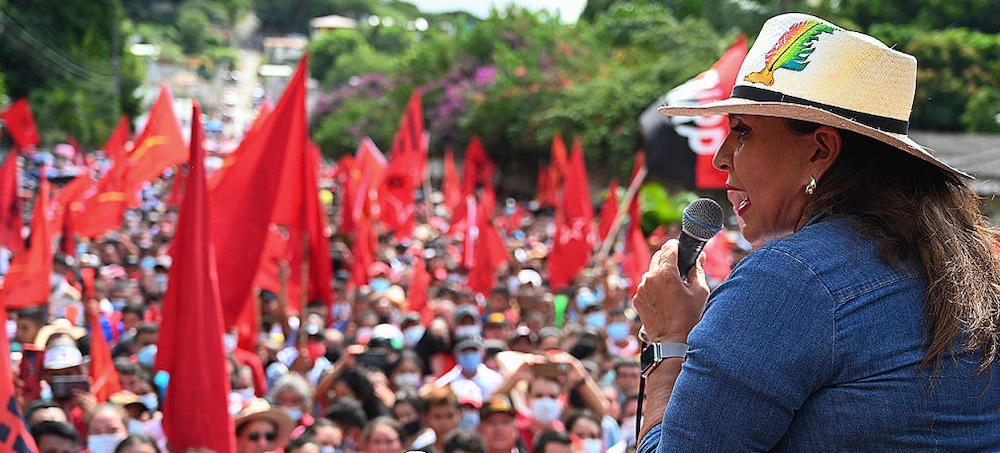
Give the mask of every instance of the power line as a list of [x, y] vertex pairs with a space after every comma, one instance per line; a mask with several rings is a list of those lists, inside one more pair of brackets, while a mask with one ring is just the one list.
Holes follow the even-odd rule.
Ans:
[[2, 30], [5, 32], [9, 30], [15, 33], [8, 33], [8, 35], [17, 39], [27, 46], [36, 51], [31, 55], [41, 55], [47, 58], [57, 67], [68, 72], [81, 79], [105, 86], [110, 87], [114, 85], [114, 79], [112, 76], [96, 73], [80, 65], [57, 52], [52, 49], [30, 33], [20, 24], [13, 20], [13, 18], [3, 12], [0, 12], [0, 20], [13, 27], [6, 27]]

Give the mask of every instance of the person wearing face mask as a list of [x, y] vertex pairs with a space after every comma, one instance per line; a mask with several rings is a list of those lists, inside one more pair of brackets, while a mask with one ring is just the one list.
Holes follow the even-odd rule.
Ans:
[[454, 351], [457, 365], [434, 382], [434, 387], [443, 387], [458, 381], [466, 380], [471, 381], [480, 389], [482, 395], [489, 396], [499, 387], [503, 380], [502, 376], [497, 372], [486, 367], [482, 362], [482, 340], [477, 336], [459, 337], [456, 341]]
[[477, 309], [473, 305], [464, 304], [456, 307], [454, 314], [454, 337], [482, 336], [482, 330], [479, 317], [480, 315]]
[[396, 401], [392, 409], [392, 415], [402, 426], [404, 446], [409, 450], [425, 450], [437, 440], [433, 429], [425, 425], [424, 421], [427, 411], [427, 403], [413, 390], [404, 390], [396, 393]]
[[480, 389], [473, 382], [465, 380], [460, 380], [454, 382], [450, 385], [457, 398], [461, 415], [458, 428], [466, 430], [475, 430], [480, 422], [479, 411], [482, 405], [482, 394]]
[[576, 437], [584, 446], [583, 453], [604, 453], [605, 449], [603, 442], [599, 419], [591, 412], [584, 410], [579, 410], [567, 415], [565, 424], [566, 429], [572, 437]]
[[304, 429], [312, 424], [314, 420], [310, 412], [313, 405], [309, 383], [302, 377], [295, 373], [288, 373], [279, 378], [269, 393], [269, 401], [278, 406], [285, 409], [297, 426], [292, 435], [300, 434]]
[[112, 403], [106, 403], [97, 406], [89, 412], [85, 418], [87, 430], [87, 447], [90, 453], [113, 453], [118, 444], [128, 436], [127, 422], [128, 418], [126, 411], [121, 407]]
[[610, 311], [606, 330], [607, 336], [606, 345], [608, 353], [612, 356], [621, 357], [632, 357], [637, 356], [640, 351], [638, 341], [633, 334], [624, 310], [617, 308]]
[[414, 352], [410, 350], [400, 350], [399, 358], [391, 365], [389, 376], [389, 380], [393, 390], [397, 391], [412, 390], [419, 390], [423, 383], [423, 379], [419, 356]]

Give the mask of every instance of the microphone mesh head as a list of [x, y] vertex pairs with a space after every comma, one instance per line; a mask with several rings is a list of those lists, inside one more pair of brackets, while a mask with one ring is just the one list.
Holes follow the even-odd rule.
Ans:
[[723, 226], [724, 216], [721, 206], [714, 200], [707, 198], [699, 198], [687, 206], [684, 210], [684, 215], [682, 223], [683, 230], [692, 236], [706, 241], [713, 237]]

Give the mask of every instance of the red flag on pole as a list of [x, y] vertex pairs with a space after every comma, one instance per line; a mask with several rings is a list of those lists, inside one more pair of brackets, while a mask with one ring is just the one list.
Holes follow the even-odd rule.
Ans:
[[[0, 433], [5, 433], [0, 438], [0, 451], [16, 453], [37, 453], [38, 449], [26, 426], [18, 404], [13, 383], [13, 371], [10, 359], [11, 355], [6, 328], [6, 323], [0, 323], [0, 402], [4, 405], [0, 409]], [[7, 308], [3, 304], [2, 298], [0, 298], [0, 313], [6, 313]]]
[[301, 156], [307, 144], [307, 122], [305, 108], [305, 85], [308, 55], [300, 62], [277, 106], [249, 141], [244, 140], [233, 154], [233, 161], [210, 194], [212, 235], [218, 255], [225, 258], [218, 262], [219, 280], [226, 283], [220, 287], [225, 326], [232, 326], [250, 297], [253, 281], [259, 267], [268, 227], [273, 215], [287, 154]]
[[[643, 274], [647, 273], [652, 258], [647, 239], [642, 233], [641, 226], [640, 196], [638, 192], [634, 196], [629, 207], [630, 224], [627, 231], [625, 260], [623, 264], [623, 271], [630, 280], [630, 297], [634, 296]], [[636, 156], [630, 180], [630, 185], [645, 164], [645, 152], [639, 151]]]
[[123, 189], [127, 201], [132, 206], [138, 206], [138, 201], [135, 196], [144, 183], [151, 181], [157, 177], [167, 168], [184, 162], [188, 155], [181, 133], [178, 121], [173, 111], [173, 99], [166, 84], [161, 86], [160, 94], [151, 109], [145, 128], [136, 142], [136, 147], [128, 157], [128, 166], [124, 176]]
[[22, 254], [25, 247], [21, 232], [23, 221], [21, 201], [18, 195], [19, 185], [18, 181], [17, 152], [15, 148], [8, 153], [0, 173], [0, 244], [12, 251], [14, 255]]
[[460, 187], [452, 149], [447, 147], [444, 154], [444, 172], [442, 184], [442, 188], [444, 195], [445, 203], [451, 213], [453, 213], [462, 199]]
[[557, 229], [549, 259], [549, 282], [552, 289], [557, 290], [569, 284], [586, 264], [590, 256], [593, 241], [591, 229], [593, 210], [590, 200], [589, 189], [581, 142], [576, 137], [563, 182], [563, 202], [557, 206]]
[[229, 377], [226, 368], [226, 354], [223, 338], [224, 332], [215, 257], [210, 226], [210, 213], [205, 180], [204, 155], [201, 145], [200, 108], [195, 102], [193, 111], [189, 177], [177, 224], [177, 232], [171, 249], [172, 263], [168, 287], [163, 299], [163, 313], [155, 369], [169, 371], [170, 378], [163, 406], [163, 427], [173, 450], [182, 451], [192, 448], [209, 448], [219, 453], [234, 453], [235, 447], [233, 420], [228, 411]]
[[[480, 139], [478, 136], [473, 136], [466, 150], [463, 166], [463, 180], [462, 191], [463, 195], [477, 195], [476, 189], [481, 187], [487, 192], [493, 192], [493, 175], [495, 170], [495, 166], [484, 148]], [[486, 206], [487, 212], [492, 213], [493, 206]]]
[[37, 129], [31, 110], [26, 99], [22, 98], [16, 101], [12, 104], [0, 114], [0, 119], [4, 120], [4, 127], [8, 132], [16, 145], [23, 150], [29, 150], [38, 144], [39, 140]]
[[10, 264], [10, 268], [0, 288], [0, 302], [10, 309], [18, 309], [45, 303], [50, 293], [50, 279], [53, 263], [52, 242], [53, 234], [50, 230], [49, 212], [50, 208], [49, 196], [50, 184], [44, 176], [48, 167], [42, 167], [39, 190], [36, 200], [30, 226], [31, 231], [30, 246], [26, 252], [14, 257]]
[[508, 253], [484, 205], [476, 201], [470, 194], [467, 198], [467, 228], [465, 236], [463, 253], [465, 264], [469, 269], [468, 285], [473, 291], [486, 295], [491, 291], [496, 281], [496, 268], [501, 264], [507, 261]]
[[600, 215], [600, 220], [598, 228], [599, 234], [599, 238], [603, 241], [607, 236], [614, 220], [617, 215], [618, 201], [617, 197], [618, 183], [616, 179], [612, 179], [607, 196], [602, 207]]
[[124, 153], [125, 147], [128, 141], [130, 132], [130, 121], [128, 115], [123, 115], [102, 149], [104, 150], [106, 156], [114, 160], [121, 154]]
[[60, 250], [69, 255], [75, 254], [75, 217], [74, 204], [79, 209], [80, 200], [84, 197], [86, 193], [93, 190], [96, 183], [88, 173], [77, 177], [67, 184], [52, 197], [51, 204], [52, 217], [50, 227], [51, 232], [61, 231]]
[[412, 272], [410, 278], [410, 284], [406, 293], [408, 305], [408, 311], [420, 313], [421, 317], [421, 324], [428, 325], [433, 318], [433, 314], [430, 308], [427, 304], [427, 293], [431, 280], [431, 276], [426, 268], [426, 264], [423, 258], [423, 251], [421, 249], [414, 257], [412, 265]]
[[370, 219], [378, 214], [377, 203], [377, 190], [388, 165], [384, 156], [374, 143], [366, 137], [361, 143], [353, 160], [352, 168], [347, 171], [347, 181], [345, 185], [345, 196], [343, 226], [345, 232], [356, 231], [356, 227], [363, 217]]
[[[99, 402], [105, 402], [113, 394], [121, 391], [118, 373], [114, 365], [110, 350], [100, 325], [98, 310], [94, 309], [90, 317], [90, 325], [92, 330], [90, 355], [91, 361], [89, 371], [91, 382], [91, 392]], [[88, 294], [84, 297], [90, 299], [94, 298], [94, 294]], [[81, 270], [93, 272], [92, 267]], [[90, 303], [89, 299], [85, 303]]]

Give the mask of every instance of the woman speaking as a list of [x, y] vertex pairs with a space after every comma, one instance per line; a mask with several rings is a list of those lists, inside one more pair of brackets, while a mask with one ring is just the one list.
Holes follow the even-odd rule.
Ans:
[[1000, 376], [995, 376], [1000, 335], [1000, 262], [998, 234], [985, 223], [976, 194], [965, 183], [970, 177], [948, 166], [906, 135], [915, 86], [917, 60], [872, 38], [805, 14], [783, 14], [767, 21], [740, 70], [731, 98], [701, 107], [664, 106], [660, 113], [683, 116], [729, 114], [730, 134], [713, 159], [715, 167], [728, 173], [728, 194], [743, 234], [754, 249], [710, 296], [700, 262], [683, 281], [678, 274], [675, 240], [657, 251], [633, 301], [656, 353], [644, 354], [647, 393], [639, 452], [829, 451], [833, 452], [1000, 451]]

